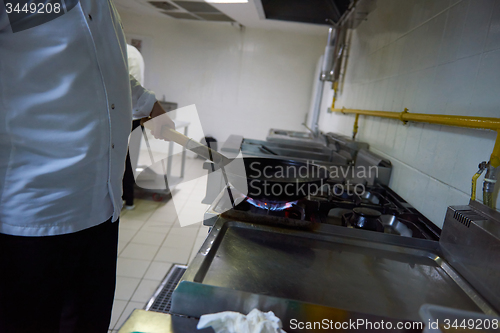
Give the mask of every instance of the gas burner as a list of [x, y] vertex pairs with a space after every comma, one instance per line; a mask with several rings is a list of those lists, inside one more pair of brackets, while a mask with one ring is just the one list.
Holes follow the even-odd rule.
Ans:
[[248, 197], [247, 202], [256, 207], [259, 208], [271, 211], [281, 211], [290, 208], [296, 204], [297, 204], [297, 201], [290, 202], [276, 201], [263, 201], [255, 199]]
[[352, 209], [352, 213], [344, 214], [344, 220], [347, 226], [351, 226], [355, 228], [369, 230], [373, 231], [384, 232], [384, 227], [381, 222], [380, 218], [382, 214], [376, 210], [364, 207], [357, 207]]
[[357, 205], [362, 204], [377, 206], [382, 206], [388, 203], [388, 201], [384, 200], [384, 195], [380, 193], [373, 189], [370, 189], [365, 186], [361, 187], [357, 187], [352, 184], [345, 184], [347, 185], [339, 184], [329, 184], [323, 188], [328, 188], [321, 193], [331, 193], [328, 197], [331, 201], [349, 201]]
[[377, 194], [375, 192], [365, 191], [360, 197], [362, 202], [367, 204], [380, 205], [381, 201]]
[[[322, 191], [316, 195], [305, 197], [296, 201], [276, 200], [276, 198], [262, 199], [249, 198], [242, 194], [236, 198], [242, 199], [233, 209], [245, 215], [248, 220], [253, 219], [258, 220], [262, 215], [306, 221], [340, 227], [348, 227], [407, 237], [434, 240], [439, 240], [440, 229], [431, 222], [389, 188], [379, 184], [367, 186], [363, 194], [353, 193], [354, 189], [350, 187], [345, 187], [343, 192], [338, 190], [335, 194], [332, 189], [337, 183], [329, 182], [323, 186]], [[217, 202], [207, 211], [204, 224], [210, 226], [217, 216], [231, 207], [224, 192], [222, 192]]]
[[354, 200], [355, 197], [357, 197], [356, 193], [356, 189], [354, 185], [351, 184], [347, 185], [337, 184], [332, 186], [331, 187], [330, 192], [334, 198], [345, 200]]

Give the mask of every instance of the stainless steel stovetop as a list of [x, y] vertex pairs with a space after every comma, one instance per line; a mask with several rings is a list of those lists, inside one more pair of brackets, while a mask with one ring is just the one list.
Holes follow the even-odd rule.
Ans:
[[226, 311], [237, 311], [245, 314], [256, 308], [265, 311], [272, 311], [283, 321], [285, 332], [306, 332], [292, 329], [290, 320], [309, 321], [320, 321], [324, 319], [339, 321], [362, 319], [374, 321], [420, 321], [418, 310], [424, 304], [434, 304], [472, 311], [496, 314], [495, 309], [464, 279], [454, 269], [443, 256], [438, 242], [426, 239], [403, 237], [396, 235], [319, 223], [314, 230], [290, 228], [241, 221], [220, 217], [216, 222], [211, 232], [186, 272], [173, 295], [171, 313], [198, 318], [202, 314]]
[[[291, 320], [308, 321], [320, 321], [324, 319], [339, 321], [362, 319], [374, 321], [421, 321], [417, 311], [424, 304], [433, 304], [496, 315], [499, 310], [497, 302], [498, 295], [490, 296], [476, 290], [492, 290], [486, 286], [496, 283], [493, 277], [483, 286], [484, 279], [471, 277], [463, 278], [463, 272], [470, 272], [470, 264], [463, 269], [458, 263], [462, 260], [449, 254], [450, 241], [455, 239], [448, 231], [445, 246], [440, 243], [440, 229], [386, 186], [372, 185], [363, 195], [333, 194], [329, 191], [288, 204], [281, 210], [262, 209], [245, 199], [232, 210], [227, 195], [223, 191], [206, 214], [204, 224], [212, 226], [212, 230], [174, 292], [171, 313], [198, 318], [203, 314], [224, 311], [250, 312], [254, 308], [273, 312], [282, 319], [286, 332], [308, 332], [290, 327]], [[462, 227], [464, 218], [454, 213], [458, 218], [445, 223], [450, 231], [457, 224]], [[487, 244], [500, 244], [500, 235], [496, 239], [488, 240]], [[484, 224], [482, 214], [474, 211], [480, 222]], [[492, 251], [498, 254], [498, 246], [494, 245]], [[499, 270], [489, 267], [490, 274]], [[373, 227], [373, 219], [377, 220], [377, 227]]]
[[204, 225], [212, 226], [223, 212], [230, 211], [229, 215], [237, 219], [248, 221], [257, 220], [269, 220], [278, 221], [282, 219], [284, 224], [293, 220], [298, 220], [315, 224], [325, 224], [380, 232], [407, 237], [418, 238], [439, 241], [440, 229], [388, 187], [383, 185], [377, 184], [370, 186], [366, 186], [364, 191], [358, 195], [354, 189], [343, 187], [344, 191], [339, 191], [336, 182], [328, 181], [319, 193], [291, 203], [282, 203], [287, 208], [275, 207], [269, 209], [263, 208], [268, 203], [260, 204], [249, 198], [245, 199], [235, 207], [231, 209], [231, 204], [226, 191], [222, 191], [215, 201], [208, 209], [204, 218]]

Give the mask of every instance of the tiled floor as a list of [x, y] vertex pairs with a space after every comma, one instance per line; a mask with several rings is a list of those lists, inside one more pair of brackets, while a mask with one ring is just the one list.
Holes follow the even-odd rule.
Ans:
[[[128, 211], [123, 209], [120, 221], [120, 229], [118, 251], [117, 283], [110, 327], [110, 332], [116, 332], [126, 320], [134, 309], [144, 307], [173, 264], [188, 264], [194, 257], [208, 234], [208, 228], [202, 225], [203, 214], [208, 206], [200, 203], [205, 194], [206, 182], [202, 177], [196, 181], [196, 177], [204, 175], [201, 159], [188, 158], [186, 165], [186, 178], [195, 180], [179, 185], [172, 191], [174, 198], [165, 203], [158, 203], [152, 200], [140, 199], [135, 201], [136, 209]], [[184, 227], [179, 226], [178, 214], [187, 214], [191, 217], [195, 216], [200, 222]]]

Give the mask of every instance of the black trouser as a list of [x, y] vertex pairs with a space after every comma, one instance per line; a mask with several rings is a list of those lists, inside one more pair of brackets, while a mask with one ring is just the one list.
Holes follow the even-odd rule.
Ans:
[[[127, 153], [124, 176], [122, 186], [123, 184], [123, 194], [122, 198], [125, 202], [126, 205], [131, 206], [134, 204], [134, 187], [135, 181], [131, 163], [130, 158], [129, 151]], [[132, 126], [132, 132], [136, 128], [140, 126], [140, 119], [133, 121]]]
[[130, 159], [129, 152], [127, 152], [126, 162], [125, 166], [125, 170], [122, 184], [123, 186], [123, 192], [122, 199], [125, 200], [125, 205], [130, 206], [134, 205], [134, 187], [135, 181]]
[[118, 231], [118, 221], [114, 223], [110, 220], [97, 226], [70, 234], [40, 237], [25, 237], [0, 234], [0, 333], [47, 333], [59, 332], [106, 333], [109, 326], [116, 282], [116, 270]]

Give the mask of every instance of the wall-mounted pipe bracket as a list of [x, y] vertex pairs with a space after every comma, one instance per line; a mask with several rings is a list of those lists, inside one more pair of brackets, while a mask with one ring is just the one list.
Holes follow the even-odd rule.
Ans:
[[409, 121], [404, 119], [405, 116], [408, 112], [409, 111], [408, 108], [405, 108], [404, 111], [402, 111], [400, 115], [400, 120], [404, 123], [402, 124], [407, 125], [408, 122]]

